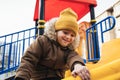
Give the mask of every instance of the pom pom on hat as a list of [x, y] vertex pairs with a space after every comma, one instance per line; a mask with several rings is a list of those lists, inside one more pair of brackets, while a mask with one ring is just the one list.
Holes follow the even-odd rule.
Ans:
[[71, 30], [77, 35], [78, 31], [78, 25], [77, 20], [78, 16], [77, 15], [71, 8], [66, 8], [68, 9], [64, 9], [64, 10], [60, 12], [60, 15], [58, 19], [55, 24], [55, 30], [60, 30], [64, 29]]

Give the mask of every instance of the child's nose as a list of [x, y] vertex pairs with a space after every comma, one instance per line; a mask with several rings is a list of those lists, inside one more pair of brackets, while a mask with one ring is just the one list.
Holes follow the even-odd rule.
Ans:
[[67, 35], [67, 38], [70, 39], [71, 39], [71, 35]]

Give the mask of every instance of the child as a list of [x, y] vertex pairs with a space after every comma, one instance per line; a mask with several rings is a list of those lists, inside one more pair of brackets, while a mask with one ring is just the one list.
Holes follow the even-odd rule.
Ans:
[[[78, 32], [80, 36], [80, 41], [79, 45], [76, 50], [79, 54], [80, 56], [84, 56], [83, 53], [83, 52], [85, 53], [86, 57], [86, 59], [88, 59], [87, 55], [88, 57], [88, 53], [86, 52], [84, 52], [85, 51], [83, 50], [87, 51], [86, 48], [86, 31], [89, 27], [90, 28], [91, 25], [90, 22], [89, 22], [84, 21], [80, 23], [79, 26], [79, 31]], [[85, 48], [86, 49], [84, 49], [84, 48]]]
[[29, 79], [36, 80], [60, 80], [63, 78], [64, 78], [65, 71], [69, 69], [72, 71], [72, 74], [74, 77], [79, 76], [83, 79], [81, 80], [90, 80], [90, 76], [89, 72], [84, 63], [82, 59], [74, 50], [76, 47], [78, 40], [77, 41], [78, 28], [77, 19], [77, 15], [71, 8], [67, 8], [61, 12], [59, 18], [55, 18], [50, 20], [51, 21], [46, 22], [45, 26], [45, 30], [44, 35], [38, 36], [34, 42], [29, 46], [21, 60], [21, 63], [16, 73], [15, 80], [31, 80]]

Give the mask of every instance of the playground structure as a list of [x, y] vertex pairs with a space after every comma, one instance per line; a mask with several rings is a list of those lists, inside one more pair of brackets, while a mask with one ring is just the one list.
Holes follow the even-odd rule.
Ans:
[[[85, 63], [88, 68], [89, 68], [91, 75], [91, 80], [119, 80], [120, 78], [120, 68], [119, 70], [120, 62], [120, 51], [120, 47], [119, 42], [120, 44], [120, 39], [114, 39], [107, 42], [104, 41], [104, 33], [109, 31], [114, 28], [116, 22], [114, 17], [113, 16], [109, 16], [99, 22], [95, 23], [94, 19], [94, 15], [91, 15], [91, 18], [92, 26], [86, 30], [87, 47], [88, 53], [88, 59], [85, 59]], [[43, 15], [42, 17], [40, 17], [40, 26], [42, 25], [37, 31], [37, 26], [39, 26], [39, 24], [36, 24], [35, 27], [17, 32], [9, 34], [2, 36], [0, 36], [0, 75], [2, 78], [2, 80], [4, 79], [9, 80], [13, 80], [13, 78], [15, 74], [15, 72], [18, 67], [20, 63], [21, 58], [25, 50], [32, 42], [37, 36], [38, 35], [42, 35], [44, 27], [43, 26], [44, 25], [45, 21], [42, 19], [44, 19]], [[71, 73], [67, 73], [65, 78], [62, 80], [81, 80], [81, 78], [80, 77], [74, 78], [69, 74]], [[91, 8], [90, 9], [91, 14], [94, 14], [93, 10], [93, 4]], [[81, 17], [86, 14], [89, 10], [87, 9], [86, 13], [84, 13]], [[3, 79], [3, 75], [6, 74], [7, 74], [7, 78], [6, 75]], [[38, 21], [38, 18], [35, 18], [35, 21]], [[14, 74], [10, 75], [8, 75], [12, 73]], [[97, 3], [91, 3], [94, 4], [94, 5]], [[50, 0], [45, 0], [48, 1]], [[40, 0], [36, 0], [38, 1]], [[43, 1], [42, 3], [44, 3]], [[47, 19], [46, 17], [45, 19]]]
[[[106, 28], [104, 27], [103, 27], [104, 25], [103, 24], [104, 20], [106, 24], [106, 20], [109, 18], [111, 17], [109, 17], [101, 21], [95, 25], [91, 27], [92, 29], [92, 27], [100, 25], [102, 25], [102, 28], [105, 28], [100, 30], [102, 31], [100, 32], [101, 36], [101, 40], [100, 37], [98, 37], [100, 41], [99, 42], [99, 46], [102, 41], [101, 48], [100, 57], [101, 58], [95, 58], [95, 57], [93, 58], [89, 56], [88, 59], [88, 63], [87, 61], [86, 65], [89, 69], [91, 74], [91, 80], [119, 80], [120, 78], [120, 68], [119, 70], [120, 62], [120, 47], [119, 42], [120, 44], [120, 38], [111, 40], [107, 42], [104, 42], [104, 33], [112, 29], [115, 24], [113, 20], [113, 25], [110, 27], [108, 29], [105, 23]], [[79, 77], [75, 78], [74, 78], [68, 73], [65, 79], [62, 80], [82, 80]], [[95, 54], [92, 54], [96, 56], [96, 52]], [[95, 62], [96, 60], [99, 62]], [[89, 55], [91, 55], [90, 53], [92, 52], [90, 52]], [[90, 29], [90, 28], [88, 29], [89, 31]], [[91, 46], [90, 48], [92, 49]], [[91, 45], [93, 45], [92, 43]], [[99, 59], [99, 61], [98, 60]]]
[[[108, 42], [104, 42], [104, 33], [114, 28], [115, 24], [115, 18], [112, 16], [110, 16], [102, 20], [86, 30], [87, 45], [89, 50], [88, 57], [88, 61], [86, 61], [86, 64], [90, 70], [91, 74], [91, 76], [92, 80], [96, 80], [96, 79], [100, 80], [111, 79], [120, 79], [120, 71], [119, 66], [120, 60], [120, 56], [119, 51], [120, 53], [120, 47], [119, 42], [120, 44], [120, 39], [115, 39]], [[0, 36], [0, 40], [2, 40], [2, 43], [0, 45], [0, 54], [2, 58], [1, 60], [2, 60], [0, 64], [1, 66], [0, 71], [0, 75], [10, 72], [14, 72], [18, 67], [20, 62], [20, 59], [23, 54], [25, 50], [36, 37], [36, 27], [25, 30], [10, 34], [2, 36]], [[93, 46], [93, 43], [95, 43], [92, 39], [88, 41], [88, 40], [91, 34], [92, 37], [91, 38], [95, 39], [94, 32], [94, 30], [95, 28], [97, 33], [96, 33], [99, 44], [98, 44], [100, 49], [101, 46], [101, 52], [99, 54], [95, 52], [90, 52], [92, 48], [90, 47], [94, 47], [93, 49], [96, 49], [96, 47]], [[66, 76], [66, 78], [62, 80], [78, 80], [81, 78], [77, 77], [76, 79], [71, 76]], [[96, 55], [97, 54], [99, 55], [99, 59], [98, 57], [95, 57]], [[89, 56], [92, 54], [94, 55], [94, 57]], [[15, 76], [13, 75], [14, 76], [9, 76], [11, 77]], [[102, 46], [101, 44], [102, 42]], [[102, 74], [104, 75], [101, 75]]]

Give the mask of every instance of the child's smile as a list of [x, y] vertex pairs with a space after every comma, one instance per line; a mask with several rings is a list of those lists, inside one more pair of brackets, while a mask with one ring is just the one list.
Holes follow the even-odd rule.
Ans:
[[69, 30], [60, 30], [58, 31], [57, 32], [57, 40], [61, 46], [65, 47], [72, 43], [74, 41], [75, 37], [75, 33], [73, 31]]

